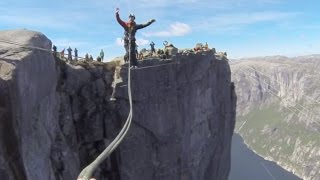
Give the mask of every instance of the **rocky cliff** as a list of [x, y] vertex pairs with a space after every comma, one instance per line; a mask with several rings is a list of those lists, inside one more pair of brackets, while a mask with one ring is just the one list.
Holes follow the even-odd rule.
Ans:
[[233, 63], [232, 67], [232, 76], [236, 86], [236, 91], [239, 98], [237, 106], [237, 122], [236, 129], [243, 137], [246, 143], [256, 152], [267, 159], [275, 161], [283, 167], [293, 172], [300, 177], [307, 180], [315, 180], [320, 179], [320, 138], [320, 99], [319, 82], [320, 84], [319, 71], [320, 55], [311, 55], [292, 58], [288, 58], [283, 56], [277, 56], [247, 59]]
[[[122, 127], [129, 112], [128, 107], [127, 79], [128, 67], [117, 62], [103, 63], [87, 63], [81, 62], [69, 64], [54, 58], [50, 52], [0, 42], [0, 177], [5, 180], [75, 179], [82, 168], [94, 159], [112, 140]], [[178, 55], [168, 60], [151, 59], [141, 62], [140, 68], [132, 70], [133, 123], [126, 138], [118, 148], [99, 168], [94, 175], [97, 179], [120, 180], [180, 179], [197, 180], [227, 179], [230, 168], [230, 149], [235, 120], [236, 99], [229, 66], [226, 61], [217, 60], [212, 52], [202, 54]], [[50, 50], [51, 42], [43, 34], [30, 31], [0, 31], [0, 39]], [[112, 94], [116, 101], [109, 101]]]

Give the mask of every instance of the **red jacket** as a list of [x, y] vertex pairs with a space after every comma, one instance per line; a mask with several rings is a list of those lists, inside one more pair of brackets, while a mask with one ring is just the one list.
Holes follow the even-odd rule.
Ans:
[[138, 29], [140, 29], [144, 28], [148, 26], [153, 22], [151, 21], [147, 22], [149, 23], [141, 24], [137, 24], [134, 22], [133, 21], [131, 28], [130, 26], [130, 22], [126, 22], [122, 21], [119, 15], [119, 13], [116, 13], [116, 18], [119, 24], [124, 28], [125, 32], [125, 39], [128, 38], [129, 38], [129, 34], [131, 33], [131, 36], [132, 40], [135, 40], [135, 34]]

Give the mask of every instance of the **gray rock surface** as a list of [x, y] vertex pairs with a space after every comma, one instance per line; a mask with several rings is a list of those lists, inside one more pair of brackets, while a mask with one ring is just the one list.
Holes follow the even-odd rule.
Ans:
[[[226, 61], [219, 61], [215, 59], [213, 54], [193, 54], [192, 58], [183, 56], [177, 57], [177, 60], [169, 61], [162, 61], [168, 65], [152, 67], [158, 60], [152, 60], [146, 61], [141, 68], [132, 70], [132, 94], [134, 105], [133, 124], [127, 137], [119, 149], [119, 156], [124, 160], [119, 166], [121, 178], [134, 180], [143, 179], [188, 179], [192, 180], [227, 179], [230, 166], [230, 144], [233, 128], [236, 98], [229, 78], [230, 70]], [[127, 80], [123, 79], [124, 83], [119, 83], [119, 88], [115, 96], [120, 104], [120, 115], [127, 115], [128, 109], [127, 88], [122, 85], [127, 84]], [[127, 69], [122, 69], [120, 77], [127, 77]]]
[[[123, 125], [128, 113], [127, 74], [126, 64], [119, 67], [119, 63], [111, 62], [106, 64], [97, 62], [68, 64], [58, 59], [54, 59], [50, 52], [40, 50], [28, 49], [18, 46], [1, 42], [0, 47], [0, 179], [9, 180], [48, 180], [76, 179], [81, 169], [94, 159], [115, 137]], [[227, 179], [230, 168], [230, 149], [235, 120], [236, 97], [231, 79], [231, 72], [227, 62], [216, 60], [214, 54], [190, 54], [186, 56], [176, 56], [174, 60], [161, 61], [154, 59], [143, 61], [140, 69], [132, 70], [132, 87], [134, 104], [133, 123], [128, 135], [116, 151], [97, 170], [94, 175], [98, 180], [106, 179], [110, 180], [131, 179], [147, 180], [154, 179], [181, 179], [198, 180]], [[6, 39], [17, 42], [21, 45], [35, 46], [50, 50], [51, 42], [41, 33], [23, 30], [14, 31], [0, 31], [0, 39]], [[114, 102], [109, 101], [112, 94], [118, 99]], [[151, 65], [157, 65], [153, 68], [142, 68]]]
[[[0, 66], [1, 96], [1, 118], [0, 154], [2, 161], [0, 161], [1, 167], [7, 167], [5, 171], [4, 176], [10, 179], [52, 179], [52, 167], [50, 163], [50, 151], [57, 128], [58, 124], [58, 98], [56, 90], [57, 75], [55, 67], [55, 61], [50, 53], [43, 51], [26, 49], [20, 46], [0, 42], [1, 49], [0, 54], [1, 62]], [[0, 40], [7, 40], [18, 41], [21, 45], [32, 46], [36, 46], [50, 50], [51, 48], [51, 42], [43, 35], [36, 32], [21, 30], [15, 31], [1, 31], [0, 36]]]
[[319, 70], [320, 55], [312, 55], [291, 58], [280, 56], [275, 56], [258, 58], [244, 59], [232, 65], [232, 76], [236, 86], [236, 91], [238, 96], [237, 113], [237, 131], [245, 121], [246, 122], [239, 133], [242, 135], [246, 143], [256, 152], [265, 158], [276, 162], [286, 169], [293, 172], [300, 177], [307, 180], [316, 180], [320, 179], [320, 138], [320, 96], [319, 85], [320, 81], [319, 74]]

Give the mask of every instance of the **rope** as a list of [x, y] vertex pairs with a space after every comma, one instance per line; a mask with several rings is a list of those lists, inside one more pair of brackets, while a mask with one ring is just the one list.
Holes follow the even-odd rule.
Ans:
[[[288, 103], [287, 104], [300, 113], [306, 116], [306, 117], [310, 116], [304, 112], [296, 107], [292, 105], [291, 106], [287, 100], [284, 101]], [[276, 92], [280, 91], [279, 90], [275, 88], [263, 81], [261, 81], [265, 84], [270, 87]], [[305, 110], [309, 112], [309, 109], [308, 108], [304, 106], [299, 103], [295, 103], [298, 105], [304, 109], [302, 110]], [[314, 122], [320, 125], [320, 123], [317, 121], [311, 118], [313, 121]], [[311, 112], [311, 114], [315, 115], [315, 114]], [[242, 68], [238, 68], [242, 71], [244, 71], [240, 69]], [[252, 68], [250, 68], [254, 70], [256, 69]], [[271, 79], [268, 75], [267, 77]], [[248, 76], [251, 77], [251, 75]], [[254, 77], [253, 79], [255, 79], [257, 81]], [[281, 96], [280, 99], [282, 99]], [[277, 94], [276, 96], [278, 97]], [[249, 65], [248, 67], [250, 67]], [[232, 60], [231, 61], [232, 63]]]
[[[270, 76], [266, 75], [263, 73], [250, 66], [246, 66], [252, 69], [257, 72], [258, 72], [266, 77], [269, 77], [267, 78], [272, 79]], [[299, 103], [296, 103], [296, 105], [300, 106], [300, 107], [304, 109], [302, 110], [309, 111], [309, 110], [308, 108], [304, 106]], [[274, 79], [274, 81], [276, 81], [280, 87], [281, 84], [278, 80]], [[304, 94], [301, 94], [304, 96], [308, 98], [308, 99], [312, 99], [310, 97]], [[313, 100], [316, 104], [319, 104], [317, 101]], [[274, 89], [276, 89], [271, 86], [270, 87]], [[297, 109], [299, 108], [294, 107]], [[276, 91], [278, 91], [277, 88]], [[265, 81], [264, 83], [266, 84]]]
[[[93, 173], [96, 168], [114, 151], [121, 142], [126, 135], [130, 127], [132, 120], [132, 110], [133, 108], [132, 103], [131, 84], [131, 70], [129, 67], [128, 72], [128, 93], [130, 108], [129, 114], [127, 118], [126, 122], [120, 132], [116, 137], [100, 155], [90, 164], [81, 171], [79, 177], [78, 175], [78, 179], [85, 180], [89, 180]], [[130, 68], [131, 55], [130, 50], [131, 52], [131, 44], [130, 42], [129, 51], [129, 66]]]
[[40, 50], [47, 52], [51, 52], [52, 51], [44, 48], [43, 48], [32, 46], [26, 45], [19, 43], [7, 40], [1, 39], [0, 38], [0, 42], [10, 44], [19, 46], [23, 48], [35, 49]]
[[[245, 71], [240, 68], [239, 67], [240, 71], [241, 71], [245, 73], [245, 75], [247, 75], [258, 83], [262, 83], [261, 82], [268, 86], [276, 92], [279, 91], [275, 88], [274, 88], [265, 82], [263, 81], [258, 81], [256, 78], [249, 74], [249, 72]], [[272, 95], [277, 97], [279, 99], [283, 101], [287, 102], [287, 100], [282, 98], [282, 97], [277, 95], [274, 93], [269, 89], [266, 90], [268, 90], [267, 92]], [[291, 106], [288, 102], [288, 106], [290, 106], [298, 111], [303, 114], [306, 115], [304, 112], [297, 108], [292, 105]], [[288, 109], [291, 110], [292, 112], [292, 109]], [[300, 106], [304, 107], [301, 105], [300, 105]]]
[[[282, 83], [278, 80], [274, 78], [271, 78], [271, 76], [269, 76], [264, 73], [263, 73], [260, 71], [248, 65], [246, 66], [248, 67], [259, 73], [264, 76], [269, 78], [269, 79], [274, 81], [278, 83], [279, 84], [280, 84]], [[314, 102], [312, 103], [319, 104], [320, 106], [320, 102], [309, 96], [305, 94], [301, 94], [304, 96], [310, 101]], [[229, 60], [234, 63], [241, 62], [241, 60], [236, 60], [238, 61], [233, 60]]]
[[[271, 95], [277, 97], [280, 101], [284, 100], [280, 98], [274, 93], [272, 91], [268, 89], [268, 91], [265, 91]], [[254, 80], [258, 83], [259, 83], [259, 81], [251, 76], [252, 75], [248, 75], [249, 74], [248, 72], [241, 69], [240, 70], [246, 74], [244, 75], [247, 75]], [[248, 120], [249, 119], [245, 120], [245, 122], [238, 128], [238, 132], [242, 131], [241, 130]], [[292, 112], [293, 113], [294, 113], [296, 112], [289, 107], [285, 106], [285, 108], [286, 108]]]
[[263, 162], [260, 162], [262, 166], [263, 166], [266, 171], [270, 176], [273, 180], [277, 180], [275, 178], [269, 170], [264, 164]]
[[[128, 93], [129, 99], [130, 109], [126, 122], [120, 132], [116, 137], [100, 155], [90, 164], [81, 171], [79, 177], [78, 175], [78, 179], [85, 180], [89, 180], [93, 173], [96, 168], [114, 151], [121, 142], [127, 133], [131, 124], [132, 120], [132, 112], [133, 106], [132, 106], [131, 85], [131, 70], [129, 67], [128, 73]], [[5, 43], [15, 45], [23, 48], [34, 49], [52, 53], [52, 52], [59, 53], [54, 51], [43, 48], [32, 46], [30, 46], [23, 44], [11, 41], [0, 39], [0, 43]], [[80, 61], [80, 59], [84, 59], [85, 58], [78, 57]], [[131, 55], [129, 55], [129, 59], [131, 59]], [[130, 66], [130, 60], [129, 62], [129, 66]], [[74, 57], [76, 56], [70, 55]], [[129, 50], [130, 52], [130, 47]]]
[[[304, 115], [308, 118], [309, 116], [299, 109], [289, 104], [287, 105], [290, 107], [285, 106], [283, 106], [292, 112], [292, 109], [290, 108], [296, 109], [293, 111], [298, 111], [300, 113]], [[252, 77], [249, 73], [245, 71], [241, 68], [239, 66], [239, 70], [241, 71], [246, 75], [254, 80], [258, 83], [262, 83], [256, 79], [257, 78]], [[281, 96], [279, 96], [274, 93], [269, 89], [268, 88], [266, 92], [280, 99], [281, 101], [284, 100]], [[311, 122], [314, 122], [320, 125], [320, 123], [313, 119], [314, 118], [309, 118], [313, 121]], [[239, 132], [246, 122], [246, 120], [240, 127], [238, 130], [238, 132]], [[276, 89], [272, 87], [268, 84], [263, 81], [262, 82], [264, 83], [276, 91], [277, 91]], [[317, 131], [317, 130], [313, 128], [315, 127], [310, 126], [313, 130]], [[301, 105], [300, 105], [300, 106], [304, 107]]]
[[[157, 65], [153, 65], [141, 67], [138, 67], [131, 70], [136, 70], [147, 69], [156, 67], [169, 65], [174, 64], [178, 64], [180, 63], [176, 61], [174, 62], [168, 63]], [[129, 67], [125, 67], [123, 68], [127, 68]]]
[[[49, 50], [45, 48], [35, 47], [37, 46], [31, 46], [15, 42], [7, 40], [1, 39], [0, 38], [0, 43], [5, 43], [18, 46], [22, 48], [31, 49], [41, 50], [42, 51], [47, 52], [60, 54], [60, 52], [56, 52], [52, 50]], [[79, 61], [85, 59], [85, 57], [79, 57], [78, 55], [77, 57]], [[72, 55], [70, 56], [75, 57], [77, 56]], [[67, 53], [66, 55], [68, 55]], [[65, 58], [64, 56], [63, 58]]]

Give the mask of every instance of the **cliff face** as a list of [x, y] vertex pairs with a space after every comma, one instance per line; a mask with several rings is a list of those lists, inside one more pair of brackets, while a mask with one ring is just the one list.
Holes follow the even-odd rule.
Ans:
[[[26, 49], [11, 45], [1, 43], [0, 52], [0, 134], [0, 176], [7, 180], [18, 179], [75, 179], [82, 168], [94, 159], [113, 139], [122, 127], [129, 112], [127, 88], [127, 67], [114, 62], [108, 63], [79, 63], [71, 65], [54, 58], [50, 53], [38, 50]], [[112, 180], [125, 179], [211, 179], [227, 179], [230, 168], [230, 155], [231, 137], [234, 129], [236, 96], [230, 78], [230, 69], [226, 61], [218, 61], [213, 54], [207, 52], [206, 56], [201, 54], [184, 56], [177, 56], [172, 60], [160, 61], [155, 59], [144, 61], [139, 69], [133, 69], [131, 75], [133, 104], [133, 123], [127, 136], [119, 147], [100, 167], [95, 173], [95, 178]], [[0, 31], [0, 39], [6, 39], [23, 44], [50, 49], [52, 43], [43, 35], [35, 32], [23, 31]], [[111, 94], [118, 100], [109, 102]], [[157, 65], [150, 69], [149, 65]], [[18, 39], [8, 39], [14, 36]]]
[[[0, 106], [1, 111], [0, 116], [1, 120], [0, 127], [0, 145], [0, 157], [1, 175], [6, 178], [13, 179], [39, 179], [44, 177], [51, 178], [50, 176], [52, 169], [49, 156], [53, 139], [55, 136], [58, 124], [58, 105], [56, 88], [57, 76], [54, 59], [50, 53], [44, 53], [37, 50], [32, 50], [21, 48], [11, 44], [5, 44], [1, 42], [1, 46], [0, 87], [1, 87]], [[50, 49], [51, 43], [48, 39], [41, 35], [30, 31], [1, 31], [0, 40], [7, 40], [29, 45]]]
[[[121, 166], [121, 178], [126, 179], [173, 179], [227, 179], [230, 166], [230, 144], [233, 128], [233, 121], [235, 113], [235, 96], [228, 75], [230, 71], [226, 61], [216, 61], [211, 53], [207, 55], [196, 55], [192, 57], [176, 57], [176, 63], [168, 65], [135, 70], [132, 71], [132, 88], [134, 107], [133, 124], [127, 137], [119, 150], [119, 155], [125, 159]], [[120, 105], [120, 114], [128, 115], [127, 86], [117, 89], [116, 97]], [[120, 77], [126, 77], [127, 70], [123, 69]], [[156, 60], [147, 63], [151, 65], [156, 64]], [[119, 87], [123, 86], [120, 82]]]
[[308, 179], [313, 180], [320, 179], [319, 168], [320, 170], [320, 128], [319, 99], [320, 95], [319, 86], [320, 81], [318, 73], [320, 69], [318, 65], [320, 56], [313, 55], [313, 56], [298, 57], [289, 59], [285, 57], [279, 56], [245, 60], [232, 65], [232, 76], [236, 86], [237, 95], [239, 96], [237, 108], [237, 130], [252, 149], [267, 159], [275, 161], [283, 167], [293, 172], [304, 179]]

